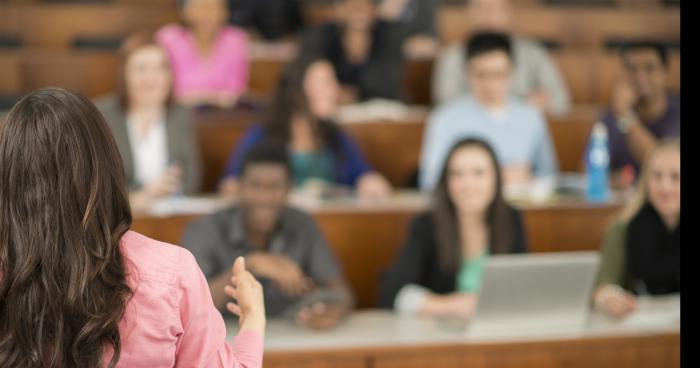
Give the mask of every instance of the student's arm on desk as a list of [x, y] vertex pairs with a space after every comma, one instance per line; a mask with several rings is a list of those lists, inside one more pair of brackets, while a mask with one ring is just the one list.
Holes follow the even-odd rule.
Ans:
[[403, 286], [397, 295], [395, 300], [394, 307], [397, 312], [404, 315], [417, 315], [427, 317], [438, 317], [455, 318], [467, 320], [471, 317], [475, 310], [477, 298], [476, 294], [461, 292], [454, 292], [446, 294], [441, 294], [435, 293], [428, 289], [416, 284], [409, 284]]
[[597, 286], [593, 295], [593, 300], [595, 307], [601, 310], [608, 315], [615, 318], [623, 318], [636, 309], [636, 297], [622, 288], [625, 281], [626, 266], [625, 257], [626, 232], [627, 226], [620, 221], [610, 227], [606, 236], [602, 250], [599, 269], [596, 284]]
[[382, 285], [380, 303], [384, 307], [392, 307], [398, 313], [405, 315], [417, 315], [439, 317], [452, 317], [464, 319], [468, 319], [471, 315], [475, 306], [476, 298], [474, 294], [454, 292], [447, 294], [438, 294], [421, 285], [421, 276], [425, 271], [424, 259], [436, 259], [430, 253], [430, 248], [435, 246], [433, 237], [432, 220], [428, 214], [423, 214], [413, 220], [410, 226], [408, 241], [399, 254], [395, 262], [385, 276]]
[[328, 330], [338, 325], [345, 317], [349, 315], [353, 308], [354, 300], [350, 291], [344, 281], [339, 279], [327, 285], [317, 288], [301, 300], [299, 304], [301, 307], [295, 308], [287, 314], [299, 325], [308, 328], [318, 330]]
[[476, 307], [477, 296], [471, 293], [457, 292], [447, 294], [443, 295], [431, 293], [427, 295], [420, 309], [419, 314], [423, 316], [436, 317], [448, 317], [466, 320], [470, 319], [474, 312]]
[[176, 165], [170, 165], [167, 169], [161, 176], [152, 182], [145, 185], [139, 190], [130, 192], [129, 195], [131, 206], [134, 212], [140, 213], [148, 211], [149, 207], [155, 200], [177, 192], [181, 186], [182, 180], [182, 171], [180, 167]]
[[327, 243], [313, 219], [308, 218], [309, 223], [305, 224], [308, 228], [306, 232], [309, 237], [307, 240], [311, 246], [307, 263], [305, 268], [308, 272], [309, 277], [314, 280], [317, 286], [312, 293], [301, 299], [298, 310], [291, 312], [296, 322], [305, 327], [324, 330], [334, 327], [346, 316], [351, 312], [354, 305], [354, 298], [344, 278], [342, 268], [335, 254]]

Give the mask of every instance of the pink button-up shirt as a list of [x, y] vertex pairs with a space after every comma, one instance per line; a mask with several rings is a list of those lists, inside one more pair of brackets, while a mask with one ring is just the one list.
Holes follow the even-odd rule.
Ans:
[[[127, 305], [124, 316], [119, 326], [122, 346], [118, 367], [261, 367], [263, 355], [263, 337], [252, 331], [245, 331], [238, 334], [231, 345], [225, 340], [226, 330], [222, 316], [213, 304], [206, 280], [191, 253], [183, 248], [154, 240], [129, 230], [121, 239], [121, 248], [127, 271], [127, 281], [134, 293]], [[105, 367], [114, 353], [109, 350], [104, 359]]]
[[191, 31], [180, 25], [172, 24], [164, 27], [156, 34], [156, 38], [168, 51], [174, 76], [174, 92], [176, 97], [181, 97], [191, 94], [227, 92], [241, 95], [247, 88], [249, 68], [247, 34], [243, 31], [231, 26], [225, 26], [220, 30], [210, 54], [205, 56], [200, 55]]

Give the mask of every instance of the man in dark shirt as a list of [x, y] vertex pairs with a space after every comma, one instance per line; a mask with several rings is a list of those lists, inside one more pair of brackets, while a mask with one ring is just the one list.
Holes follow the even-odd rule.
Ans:
[[199, 219], [188, 226], [182, 241], [183, 246], [192, 252], [208, 281], [214, 304], [222, 311], [229, 300], [223, 290], [232, 275], [231, 271], [234, 260], [239, 256], [246, 256], [246, 267], [263, 283], [266, 309], [269, 316], [287, 316], [305, 327], [321, 329], [333, 327], [352, 307], [352, 298], [344, 280], [339, 262], [325, 241], [313, 219], [301, 211], [287, 206], [287, 198], [291, 185], [289, 162], [284, 148], [266, 143], [262, 143], [250, 150], [244, 158], [241, 170], [240, 197], [237, 205]]
[[610, 165], [612, 172], [612, 185], [617, 188], [624, 188], [632, 185], [642, 163], [659, 139], [680, 137], [680, 97], [668, 91], [668, 72], [669, 66], [667, 50], [663, 46], [648, 42], [628, 44], [621, 50], [621, 56], [624, 66], [624, 72], [613, 92], [611, 109], [606, 112], [602, 120], [606, 124], [609, 133]]

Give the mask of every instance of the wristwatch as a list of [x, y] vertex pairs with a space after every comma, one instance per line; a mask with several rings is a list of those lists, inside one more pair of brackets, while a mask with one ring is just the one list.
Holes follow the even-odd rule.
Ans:
[[618, 118], [616, 122], [618, 128], [623, 134], [627, 134], [629, 131], [632, 125], [638, 122], [638, 119], [636, 114], [632, 111], [629, 112], [629, 113], [624, 116]]

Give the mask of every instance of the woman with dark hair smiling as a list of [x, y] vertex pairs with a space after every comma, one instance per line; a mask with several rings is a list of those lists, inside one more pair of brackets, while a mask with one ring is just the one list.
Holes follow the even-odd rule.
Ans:
[[492, 148], [484, 141], [468, 137], [456, 143], [452, 148], [445, 163], [434, 193], [434, 201], [431, 210], [415, 218], [410, 227], [408, 241], [385, 276], [381, 288], [380, 302], [383, 307], [392, 308], [403, 314], [418, 314], [426, 316], [449, 317], [469, 319], [475, 307], [475, 294], [480, 289], [482, 270], [488, 255], [494, 253], [521, 253], [527, 250], [525, 234], [520, 213], [505, 202], [502, 193], [501, 171]]
[[26, 95], [10, 111], [0, 129], [0, 367], [261, 367], [265, 321], [262, 287], [246, 269], [242, 257], [235, 262], [230, 285], [225, 286], [226, 294], [238, 301], [227, 305], [228, 310], [240, 316], [240, 332], [231, 346], [227, 342], [224, 321], [212, 302], [207, 283], [192, 254], [183, 248], [156, 241], [129, 230], [132, 221], [121, 158], [105, 121], [92, 103], [82, 96], [60, 89], [42, 89]]
[[95, 103], [110, 126], [123, 160], [132, 209], [136, 212], [143, 211], [154, 200], [180, 192], [189, 194], [198, 192], [201, 176], [198, 148], [189, 111], [172, 100], [172, 75], [166, 52], [150, 35], [143, 33], [133, 35], [125, 41], [120, 51], [120, 60], [117, 75], [116, 95], [106, 97]]
[[265, 139], [279, 143], [290, 151], [294, 186], [302, 186], [310, 179], [316, 179], [328, 184], [355, 187], [360, 196], [369, 197], [382, 197], [390, 194], [391, 186], [383, 176], [372, 170], [353, 141], [334, 121], [338, 108], [339, 88], [331, 63], [323, 58], [315, 56], [306, 56], [290, 64], [281, 77], [267, 117], [262, 126], [255, 126], [248, 130], [231, 154], [220, 189], [223, 194], [233, 194], [237, 192], [237, 179], [240, 174], [242, 158], [255, 144]]

